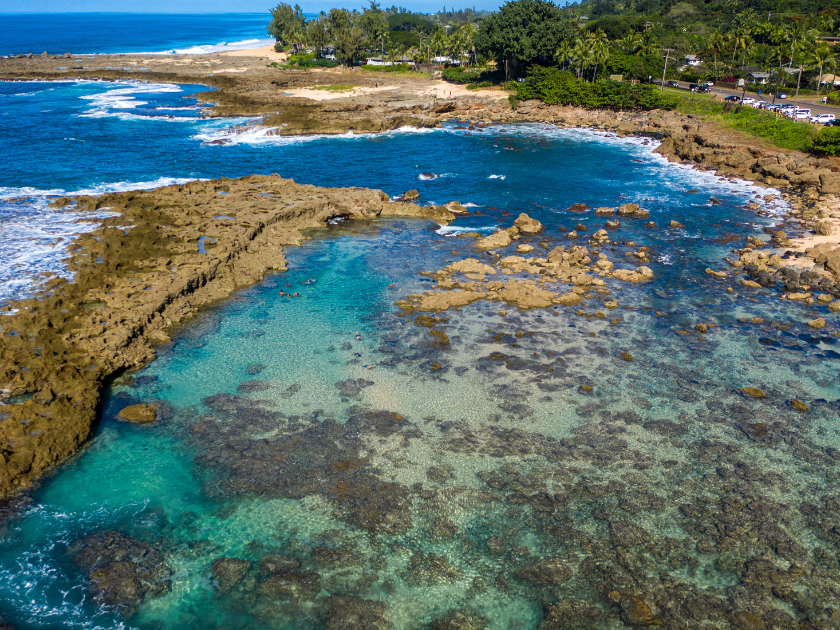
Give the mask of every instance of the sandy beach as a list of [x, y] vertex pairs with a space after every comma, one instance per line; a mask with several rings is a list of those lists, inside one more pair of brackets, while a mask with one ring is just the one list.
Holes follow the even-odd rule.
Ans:
[[218, 53], [209, 53], [209, 55], [218, 55], [224, 57], [258, 57], [267, 59], [271, 61], [282, 62], [288, 58], [288, 54], [284, 52], [280, 53], [274, 51], [274, 46], [270, 45], [260, 48], [235, 50]]

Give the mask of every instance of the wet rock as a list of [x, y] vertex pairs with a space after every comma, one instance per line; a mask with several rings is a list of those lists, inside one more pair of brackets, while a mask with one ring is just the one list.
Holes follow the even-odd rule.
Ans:
[[297, 558], [275, 554], [261, 557], [257, 565], [260, 577], [267, 577], [272, 575], [286, 573], [290, 571], [296, 570], [302, 565]]
[[567, 208], [567, 212], [578, 213], [583, 213], [587, 211], [590, 207], [588, 205], [581, 203], [576, 203]]
[[426, 474], [429, 479], [437, 483], [444, 483], [453, 477], [452, 471], [447, 467], [432, 466], [428, 468]]
[[432, 630], [483, 630], [489, 625], [489, 621], [485, 618], [473, 612], [461, 611], [452, 609], [448, 611], [444, 617], [435, 621], [432, 625]]
[[353, 398], [357, 398], [363, 389], [371, 386], [375, 384], [374, 382], [363, 378], [357, 379], [349, 379], [335, 383], [335, 386], [340, 390], [340, 394], [342, 397]]
[[669, 228], [672, 229], [676, 229], [685, 228], [685, 225], [682, 224], [675, 220], [671, 220], [669, 224]]
[[538, 221], [530, 217], [525, 213], [521, 213], [514, 222], [514, 226], [518, 228], [520, 233], [530, 235], [539, 234], [545, 227]]
[[518, 245], [516, 248], [516, 252], [519, 253], [529, 253], [534, 251], [534, 247], [531, 245], [523, 243], [523, 244]]
[[621, 355], [622, 359], [629, 362], [633, 360], [633, 358], [632, 354], [627, 352], [623, 352]]
[[435, 554], [418, 551], [409, 560], [404, 580], [411, 585], [421, 585], [426, 586], [451, 583], [463, 578], [463, 572], [457, 567], [451, 564], [447, 558]]
[[476, 243], [476, 247], [480, 250], [488, 250], [506, 247], [512, 242], [511, 234], [506, 230], [498, 230], [493, 234], [478, 240]]
[[259, 373], [264, 370], [266, 366], [259, 364], [252, 364], [247, 367], [247, 373], [250, 375], [254, 375]]
[[95, 533], [76, 542], [69, 550], [74, 563], [84, 571], [97, 601], [122, 608], [127, 619], [133, 615], [137, 606], [148, 596], [159, 596], [168, 590], [171, 571], [162, 554], [152, 546], [115, 531]]
[[739, 390], [744, 394], [751, 397], [760, 399], [766, 397], [765, 393], [761, 389], [752, 387], [746, 387]]
[[713, 277], [718, 278], [726, 278], [727, 274], [725, 272], [721, 272], [715, 271], [708, 267], [705, 271], [706, 274]]
[[457, 215], [466, 215], [470, 214], [469, 210], [465, 207], [458, 201], [451, 201], [446, 203], [444, 207], [450, 212]]
[[612, 521], [610, 524], [610, 534], [614, 543], [617, 548], [625, 548], [637, 546], [651, 541], [651, 535], [644, 528], [629, 521]]
[[254, 380], [249, 380], [241, 383], [237, 388], [237, 393], [242, 394], [264, 391], [272, 388], [271, 384], [264, 381]]
[[216, 559], [212, 564], [212, 574], [214, 579], [218, 583], [217, 594], [221, 595], [234, 589], [244, 578], [250, 570], [251, 566], [251, 562], [243, 559], [225, 557]]
[[807, 323], [808, 326], [813, 328], [820, 329], [824, 328], [826, 324], [826, 320], [821, 317], [816, 319], [812, 320]]
[[329, 608], [325, 628], [327, 630], [385, 630], [389, 627], [385, 617], [386, 605], [382, 602], [362, 599], [357, 597], [332, 595], [326, 600]]
[[401, 198], [397, 201], [405, 202], [416, 203], [420, 198], [420, 194], [415, 188], [414, 190], [410, 190], [403, 194]]
[[624, 622], [632, 626], [643, 626], [662, 625], [662, 622], [654, 616], [650, 607], [642, 598], [635, 596], [625, 596], [620, 599], [621, 613], [621, 617]]
[[602, 616], [600, 610], [579, 599], [564, 599], [554, 604], [544, 607], [544, 618], [538, 630], [594, 630], [599, 627]]
[[807, 404], [799, 400], [793, 399], [789, 403], [793, 409], [800, 411], [809, 411], [810, 409]]
[[614, 269], [612, 272], [613, 277], [619, 280], [627, 282], [637, 283], [649, 281], [653, 278], [653, 273], [651, 269], [644, 266], [640, 266], [634, 272], [626, 269]]
[[649, 213], [645, 210], [641, 209], [638, 204], [632, 203], [627, 203], [619, 206], [616, 213], [620, 216], [623, 216], [637, 218], [649, 218]]
[[610, 220], [605, 223], [606, 230], [607, 229], [617, 229], [621, 226], [620, 221], [616, 220]]
[[704, 334], [708, 332], [708, 325], [704, 323], [699, 323], [695, 326], [695, 330], [696, 330], [701, 333]]
[[154, 422], [156, 418], [156, 406], [153, 404], [136, 404], [123, 408], [118, 414], [118, 418], [126, 422], [137, 424], [145, 424]]
[[312, 599], [321, 590], [321, 583], [319, 574], [314, 572], [304, 572], [299, 570], [300, 561], [296, 558], [279, 555], [271, 555], [262, 557], [258, 562], [258, 576], [266, 578], [257, 585], [257, 593], [261, 596], [273, 600], [288, 600], [299, 601]]
[[447, 518], [443, 517], [437, 517], [434, 520], [430, 529], [431, 536], [433, 541], [438, 542], [447, 540], [451, 540], [454, 536], [458, 529], [457, 525]]
[[528, 581], [534, 584], [545, 586], [558, 586], [569, 580], [573, 573], [561, 558], [554, 557], [545, 559], [522, 568], [518, 569], [515, 573], [517, 578]]
[[614, 208], [608, 207], [598, 207], [595, 211], [595, 216], [614, 216], [616, 213]]

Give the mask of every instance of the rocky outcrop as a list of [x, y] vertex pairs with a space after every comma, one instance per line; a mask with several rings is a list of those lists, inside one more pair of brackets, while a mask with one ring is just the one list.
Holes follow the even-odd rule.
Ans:
[[[302, 186], [276, 176], [253, 176], [235, 180], [224, 179], [160, 188], [156, 190], [59, 199], [54, 206], [86, 211], [108, 207], [120, 215], [104, 220], [100, 229], [78, 237], [71, 246], [68, 268], [74, 275], [73, 281], [51, 279], [38, 297], [7, 305], [0, 342], [0, 400], [34, 393], [29, 401], [5, 405], [0, 416], [0, 494], [24, 486], [50, 466], [69, 456], [91, 433], [103, 380], [115, 372], [143, 365], [155, 357], [154, 345], [168, 339], [164, 331], [194, 315], [198, 309], [228, 296], [233, 291], [261, 280], [267, 271], [286, 269], [283, 246], [302, 243], [304, 229], [322, 227], [333, 217], [367, 219], [390, 216], [418, 216], [443, 221], [454, 216], [445, 209], [390, 202], [385, 192], [366, 189], [330, 189]], [[120, 417], [129, 422], [153, 422], [153, 410], [142, 405], [122, 410]]]

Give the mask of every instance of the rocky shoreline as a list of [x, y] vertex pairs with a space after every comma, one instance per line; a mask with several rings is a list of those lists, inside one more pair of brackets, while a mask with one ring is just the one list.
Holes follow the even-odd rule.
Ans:
[[[422, 208], [411, 203], [392, 204], [381, 191], [325, 189], [298, 185], [275, 176], [199, 182], [155, 190], [59, 200], [58, 204], [77, 209], [113, 208], [120, 216], [105, 220], [99, 230], [76, 238], [69, 263], [76, 281], [50, 280], [43, 295], [5, 307], [16, 312], [3, 318], [0, 342], [0, 390], [3, 400], [20, 402], [0, 410], [0, 495], [27, 485], [45, 470], [73, 453], [86, 440], [95, 422], [102, 384], [114, 373], [145, 364], [154, 357], [154, 345], [168, 342], [167, 330], [193, 315], [197, 309], [226, 297], [236, 289], [260, 281], [266, 271], [285, 269], [282, 245], [300, 243], [303, 229], [321, 227], [334, 216], [362, 219], [391, 216], [419, 216], [445, 221], [455, 217], [447, 208]], [[768, 242], [752, 238], [728, 260], [736, 273], [746, 273], [748, 286], [776, 288], [782, 297], [840, 310], [840, 248], [834, 235], [840, 220], [840, 161], [768, 147], [760, 141], [695, 117], [660, 111], [637, 113], [594, 112], [522, 101], [515, 110], [506, 100], [473, 96], [440, 99], [421, 96], [430, 79], [361, 72], [302, 72], [271, 68], [260, 58], [238, 58], [233, 69], [230, 60], [217, 56], [156, 58], [121, 55], [81, 59], [51, 58], [0, 59], [0, 80], [101, 79], [205, 84], [216, 89], [198, 95], [201, 101], [214, 103], [208, 116], [260, 115], [259, 124], [281, 134], [377, 132], [408, 125], [431, 127], [448, 120], [469, 121], [478, 134], [484, 124], [535, 122], [653, 138], [661, 142], [656, 151], [671, 161], [781, 189], [789, 208], [785, 220], [805, 237], [795, 242], [779, 229]], [[281, 96], [284, 89], [334, 82], [391, 85], [392, 91], [322, 102]], [[577, 286], [567, 297], [544, 296], [531, 286], [492, 287], [507, 303], [566, 300], [573, 304], [582, 288], [564, 271], [561, 280]], [[569, 262], [562, 251], [557, 262], [547, 258], [545, 264]], [[433, 306], [416, 308], [412, 310], [439, 311]], [[708, 270], [718, 278], [728, 272]], [[123, 70], [106, 65], [118, 61]]]
[[[7, 403], [0, 408], [0, 495], [27, 486], [48, 468], [72, 454], [90, 434], [97, 417], [101, 389], [111, 375], [143, 365], [155, 357], [154, 347], [169, 342], [167, 331], [192, 317], [198, 309], [228, 297], [233, 291], [260, 281], [266, 272], [286, 270], [283, 246], [301, 244], [306, 229], [318, 228], [337, 217], [366, 220], [382, 217], [425, 217], [444, 223], [456, 216], [443, 207], [422, 207], [408, 202], [392, 203], [384, 192], [367, 189], [331, 189], [297, 184], [274, 175], [195, 182], [145, 191], [57, 199], [52, 206], [80, 211], [108, 208], [119, 215], [104, 220], [98, 230], [78, 236], [71, 245], [68, 266], [75, 276], [72, 282], [57, 277], [47, 281], [41, 294], [2, 307], [0, 346], [0, 400]], [[129, 419], [146, 417], [149, 410], [137, 410]]]

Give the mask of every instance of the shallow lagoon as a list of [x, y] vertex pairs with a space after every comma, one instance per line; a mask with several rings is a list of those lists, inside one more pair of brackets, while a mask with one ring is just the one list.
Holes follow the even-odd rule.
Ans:
[[[291, 269], [237, 295], [181, 330], [148, 368], [114, 382], [95, 440], [36, 489], [7, 519], [0, 547], [0, 616], [21, 627], [282, 628], [619, 628], [661, 621], [668, 627], [793, 627], [794, 620], [825, 628], [836, 627], [837, 589], [838, 394], [835, 325], [816, 333], [803, 324], [817, 312], [705, 275], [705, 267], [720, 268], [732, 245], [714, 241], [730, 234], [756, 233], [774, 220], [740, 208], [758, 190], [664, 163], [643, 143], [534, 126], [491, 129], [469, 136], [459, 129], [369, 137], [294, 141], [239, 137], [239, 144], [201, 147], [197, 121], [117, 120], [124, 125], [167, 125], [149, 144], [178, 141], [184, 165], [200, 150], [202, 172], [170, 171], [171, 177], [276, 171], [315, 184], [377, 186], [392, 194], [418, 187], [425, 200], [473, 202], [481, 213], [455, 227], [492, 229], [524, 210], [547, 225], [545, 235], [528, 239], [536, 248], [568, 243], [563, 234], [580, 222], [594, 232], [604, 219], [564, 211], [575, 201], [597, 206], [638, 200], [661, 227], [676, 217], [686, 229], [649, 231], [639, 220], [626, 219], [606, 251], [614, 261], [648, 244], [655, 278], [646, 285], [609, 284], [610, 294], [596, 294], [578, 307], [527, 311], [483, 302], [442, 314], [448, 347], [392, 304], [409, 293], [433, 288], [422, 274], [474, 253], [470, 241], [421, 221], [337, 223], [287, 253]], [[80, 538], [94, 548], [110, 530], [123, 534], [104, 556], [122, 545], [166, 587], [123, 615], [93, 600], [80, 565]], [[131, 426], [116, 420], [116, 412], [132, 402], [156, 400], [162, 412], [154, 426]], [[127, 159], [122, 182], [156, 178]], [[346, 169], [314, 169], [325, 155], [342, 155]], [[604, 320], [591, 316], [613, 297], [621, 306]], [[93, 183], [70, 175], [60, 186], [72, 191]], [[707, 336], [691, 330], [700, 320], [718, 324]], [[739, 392], [751, 385], [768, 393], [759, 401]], [[790, 408], [791, 398], [807, 402], [807, 414]], [[423, 181], [423, 171], [446, 176]]]

